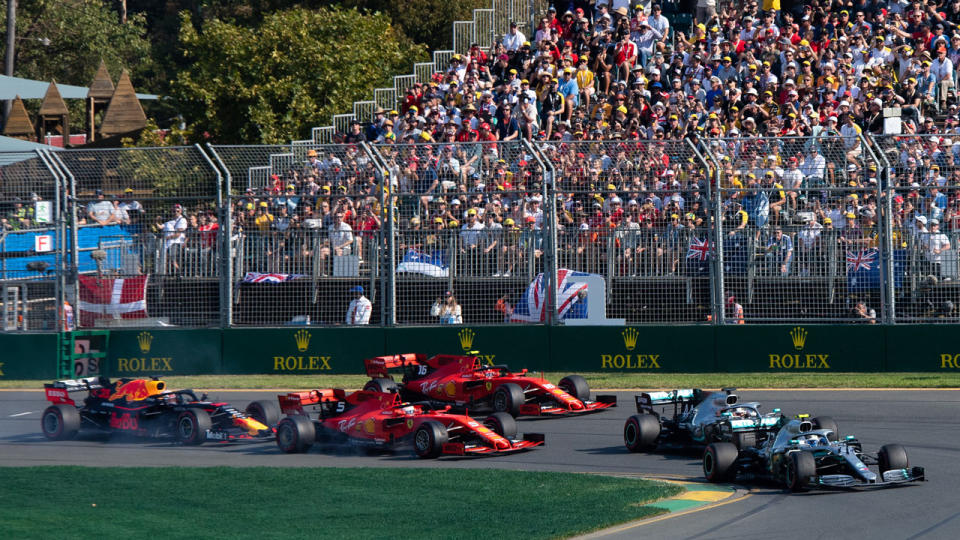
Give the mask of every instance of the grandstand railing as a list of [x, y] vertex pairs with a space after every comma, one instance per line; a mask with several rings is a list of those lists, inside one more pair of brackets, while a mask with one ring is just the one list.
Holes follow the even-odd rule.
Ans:
[[[371, 325], [442, 324], [449, 291], [459, 305], [462, 324], [497, 324], [505, 321], [562, 324], [586, 315], [580, 307], [603, 300], [604, 319], [632, 324], [847, 323], [956, 322], [960, 291], [960, 149], [949, 135], [743, 139], [526, 142], [389, 145], [318, 145], [308, 142], [276, 146], [223, 146], [46, 152], [0, 157], [0, 200], [6, 225], [0, 235], [0, 327], [5, 331], [51, 330], [64, 327], [62, 305], [79, 301], [78, 275], [112, 279], [146, 275], [147, 319], [101, 318], [93, 327], [170, 325], [191, 327], [342, 323], [357, 286], [372, 303]], [[354, 226], [330, 231], [337, 214]], [[591, 276], [600, 280], [584, 289], [581, 284]]]

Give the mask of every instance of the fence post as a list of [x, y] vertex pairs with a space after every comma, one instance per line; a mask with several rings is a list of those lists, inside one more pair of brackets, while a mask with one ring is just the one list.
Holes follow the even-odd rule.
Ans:
[[[708, 199], [714, 203], [711, 212], [714, 216], [713, 225], [710, 229], [713, 235], [714, 249], [711, 271], [715, 278], [710, 282], [713, 288], [712, 317], [714, 324], [725, 324], [725, 314], [723, 252], [723, 233], [722, 222], [723, 218], [722, 197], [723, 192], [721, 188], [722, 176], [720, 164], [716, 157], [705, 143], [702, 147], [713, 167], [714, 186], [708, 185]], [[696, 147], [687, 138], [687, 141], [696, 151]], [[704, 163], [708, 163], [705, 158]]]
[[558, 316], [556, 309], [556, 279], [558, 271], [557, 244], [557, 228], [559, 223], [556, 206], [555, 171], [553, 165], [549, 160], [545, 160], [539, 149], [524, 138], [523, 144], [537, 162], [544, 172], [543, 192], [544, 204], [547, 215], [543, 222], [550, 225], [543, 231], [544, 237], [544, 273], [546, 280], [546, 325], [557, 325]]
[[[76, 178], [57, 153], [48, 154], [65, 176], [66, 185], [63, 186], [66, 194], [67, 209], [69, 213], [70, 247], [70, 258], [69, 279], [73, 288], [71, 299], [71, 305], [78, 309], [79, 303], [79, 286], [78, 282], [79, 274], [79, 242], [77, 218]], [[74, 315], [78, 318], [78, 312]]]
[[381, 250], [385, 250], [378, 258], [377, 262], [380, 278], [381, 318], [380, 325], [396, 325], [396, 309], [395, 305], [396, 277], [394, 270], [396, 266], [396, 255], [395, 242], [396, 236], [395, 221], [396, 217], [394, 199], [395, 194], [391, 188], [391, 179], [389, 170], [382, 156], [376, 148], [367, 142], [361, 142], [362, 148], [371, 158], [381, 177], [381, 208], [387, 212], [383, 218], [384, 223], [380, 230], [381, 237], [380, 242]]
[[61, 203], [64, 194], [61, 190], [63, 184], [64, 176], [53, 163], [48, 150], [37, 150], [36, 153], [41, 161], [54, 178], [54, 218], [56, 222], [57, 240], [54, 260], [56, 272], [55, 298], [57, 318], [56, 323], [56, 331], [61, 332], [65, 326], [64, 320], [65, 314], [63, 310], [65, 287], [64, 257], [68, 244], [65, 239], [66, 231], [66, 221], [61, 213], [63, 207]]
[[233, 297], [231, 288], [233, 273], [232, 234], [232, 212], [233, 208], [231, 196], [232, 192], [232, 176], [230, 170], [224, 163], [221, 158], [211, 144], [207, 142], [206, 147], [224, 174], [222, 177], [218, 174], [218, 178], [224, 178], [226, 183], [222, 191], [218, 182], [218, 198], [225, 190], [227, 203], [226, 205], [219, 203], [221, 215], [221, 266], [222, 270], [220, 278], [221, 313], [221, 325], [226, 328], [233, 324]]
[[883, 322], [889, 324], [896, 322], [896, 302], [894, 266], [895, 254], [893, 240], [893, 207], [892, 200], [895, 194], [890, 176], [892, 166], [883, 149], [873, 134], [869, 134], [869, 140], [872, 147], [871, 151], [877, 160], [877, 165], [883, 169], [878, 172], [878, 178], [882, 185], [878, 187], [880, 192], [885, 194], [885, 200], [883, 204], [883, 214], [881, 218], [881, 229], [883, 233], [883, 251], [882, 261], [884, 272], [887, 277], [883, 284], [883, 295], [884, 299]]
[[[204, 151], [199, 144], [193, 145], [209, 166], [216, 176], [217, 182], [216, 204], [220, 222], [228, 221], [223, 216], [230, 211], [230, 205], [224, 205], [223, 188], [222, 184], [223, 176], [221, 172]], [[229, 274], [224, 275], [222, 270], [219, 277], [220, 303], [220, 323], [221, 327], [228, 327], [230, 323], [230, 317], [229, 308], [232, 304], [230, 292], [230, 283]], [[226, 236], [229, 238], [229, 228], [224, 235], [223, 231], [220, 232], [221, 237]], [[226, 268], [223, 264], [223, 255], [221, 255], [221, 262], [220, 266], [221, 270]], [[228, 251], [221, 248], [221, 252]], [[229, 202], [229, 191], [227, 199]], [[226, 257], [229, 258], [228, 252]]]

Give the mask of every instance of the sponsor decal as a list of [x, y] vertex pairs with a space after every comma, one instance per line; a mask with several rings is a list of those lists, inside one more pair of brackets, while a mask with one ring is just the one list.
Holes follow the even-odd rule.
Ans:
[[139, 428], [137, 416], [129, 413], [121, 413], [113, 412], [108, 423], [112, 429], [127, 430], [136, 430]]
[[414, 424], [414, 423], [413, 419], [407, 419], [406, 424], [408, 429], [412, 429]]
[[795, 327], [789, 333], [793, 347], [797, 353], [769, 354], [769, 369], [779, 369], [783, 370], [796, 369], [810, 370], [823, 369], [831, 369], [829, 362], [829, 354], [807, 353], [801, 353], [806, 346], [807, 338], [809, 334], [808, 330], [802, 327]]
[[[492, 382], [488, 381], [485, 384], [485, 388], [487, 391], [491, 391], [492, 389]], [[0, 364], [1, 367], [3, 365], [1, 364]]]
[[456, 393], [456, 384], [453, 381], [449, 382], [445, 385], [445, 390], [446, 394], [450, 397], [453, 397]]
[[[312, 355], [277, 355], [272, 357], [273, 363], [273, 371], [295, 372], [304, 371], [327, 371], [332, 370], [331, 363], [332, 356]], [[295, 332], [293, 336], [294, 343], [298, 351], [302, 353], [307, 352], [310, 347], [312, 335], [309, 331], [302, 329]]]
[[364, 425], [364, 429], [365, 429], [367, 433], [372, 434], [375, 432], [375, 423], [374, 419], [370, 418], [371, 419], [367, 419]]
[[338, 422], [338, 430], [342, 432], [346, 432], [350, 429], [355, 426], [357, 422], [357, 418], [352, 418], [348, 420], [342, 420]]
[[4, 365], [4, 363], [2, 362], [0, 362], [0, 376], [4, 376], [4, 373], [2, 369]]
[[461, 347], [464, 352], [468, 351], [472, 348], [474, 339], [475, 339], [476, 335], [475, 331], [469, 328], [464, 328], [457, 333]]
[[143, 354], [149, 353], [151, 348], [152, 342], [154, 338], [150, 332], [144, 331], [137, 336], [138, 347]]
[[[945, 354], [940, 355], [941, 366], [939, 367], [942, 369], [960, 369], [960, 354]], [[3, 363], [0, 363], [0, 367], [2, 367]], [[0, 375], [2, 375], [1, 371]]]
[[309, 347], [310, 340], [312, 336], [306, 329], [302, 329], [295, 332], [294, 337], [298, 351], [301, 352], [306, 352]]
[[209, 440], [228, 440], [228, 435], [223, 432], [217, 432], [210, 430], [206, 430], [206, 438]]
[[600, 369], [610, 370], [614, 369], [621, 370], [627, 369], [634, 370], [650, 370], [661, 369], [661, 355], [657, 354], [645, 354], [639, 353], [635, 354], [631, 352], [635, 350], [637, 346], [640, 333], [636, 328], [625, 328], [621, 333], [621, 335], [626, 353], [618, 354], [600, 354], [601, 365]]
[[163, 372], [173, 372], [172, 357], [133, 357], [129, 358], [117, 358], [117, 371], [120, 373], [131, 373], [142, 372], [146, 373]]

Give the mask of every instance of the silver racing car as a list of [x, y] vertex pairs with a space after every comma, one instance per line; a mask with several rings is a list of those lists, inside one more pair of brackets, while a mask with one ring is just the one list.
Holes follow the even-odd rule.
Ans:
[[[860, 441], [850, 435], [840, 439], [836, 428], [820, 429], [805, 415], [799, 415], [797, 419], [786, 422], [775, 436], [758, 446], [738, 448], [730, 442], [717, 442], [707, 445], [703, 455], [703, 470], [708, 481], [715, 482], [732, 481], [740, 475], [744, 478], [765, 478], [782, 484], [792, 491], [801, 491], [811, 488], [862, 488], [883, 487], [924, 480], [924, 468], [910, 466], [906, 451], [900, 444], [889, 444], [882, 446], [876, 455], [863, 453]], [[871, 471], [870, 465], [876, 465], [878, 472]]]

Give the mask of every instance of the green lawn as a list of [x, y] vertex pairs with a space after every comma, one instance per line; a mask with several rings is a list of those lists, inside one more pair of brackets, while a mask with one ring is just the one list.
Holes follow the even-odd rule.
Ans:
[[310, 468], [137, 468], [33, 467], [29, 468], [0, 468], [0, 529], [7, 538], [132, 538], [147, 537], [196, 539], [203, 538], [553, 538], [573, 535], [664, 512], [641, 505], [683, 492], [680, 486], [649, 481], [569, 473], [450, 469]]
[[[788, 373], [715, 373], [693, 374], [640, 373], [582, 373], [593, 389], [638, 389], [707, 388], [733, 387], [744, 388], [960, 388], [960, 373], [944, 372], [918, 373], [828, 373], [810, 372]], [[204, 375], [200, 376], [173, 376], [163, 378], [173, 388], [220, 389], [305, 389], [334, 387], [352, 389], [360, 389], [369, 378], [362, 375]], [[0, 389], [41, 389], [44, 381], [0, 380]], [[567, 374], [546, 372], [545, 377], [555, 383]]]

